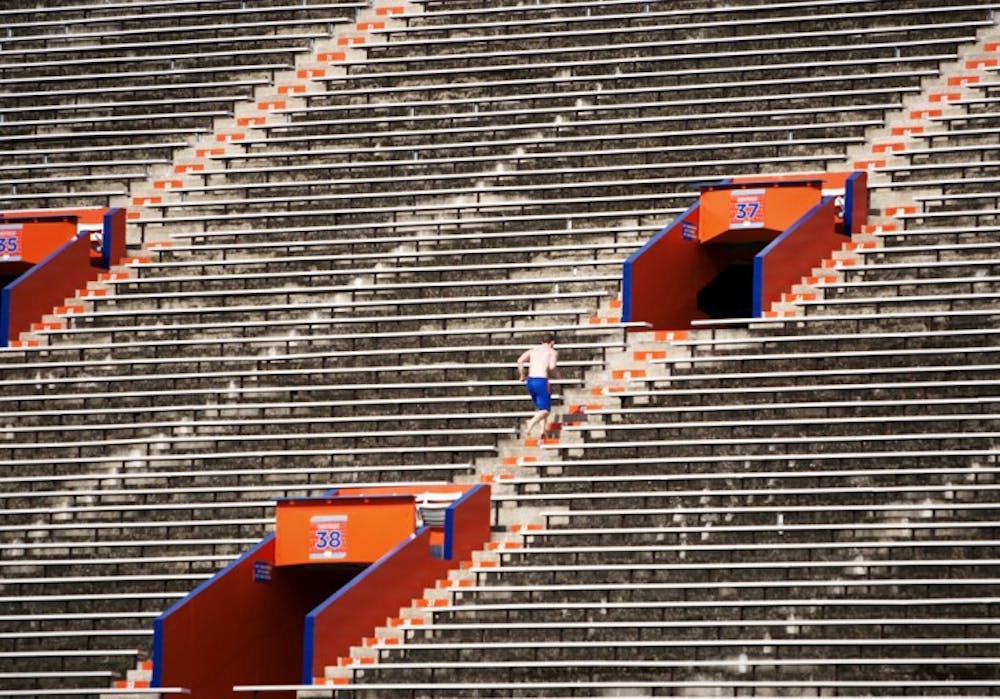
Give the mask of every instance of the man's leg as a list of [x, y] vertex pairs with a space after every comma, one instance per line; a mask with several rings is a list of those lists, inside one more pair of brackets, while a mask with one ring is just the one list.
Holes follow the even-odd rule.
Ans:
[[551, 397], [548, 380], [544, 378], [529, 377], [526, 383], [526, 387], [533, 402], [537, 412], [526, 425], [526, 436], [530, 437], [531, 430], [538, 424], [541, 423], [541, 427], [540, 436], [543, 436], [545, 431], [545, 421], [551, 409]]
[[532, 429], [541, 422], [542, 426], [539, 436], [544, 436], [545, 430], [545, 421], [549, 413], [549, 410], [538, 410], [532, 418], [527, 424], [525, 430], [526, 437], [530, 438]]

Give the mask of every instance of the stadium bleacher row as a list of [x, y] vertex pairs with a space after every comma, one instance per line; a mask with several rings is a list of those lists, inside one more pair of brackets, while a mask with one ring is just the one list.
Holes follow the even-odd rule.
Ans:
[[[84, 313], [51, 317], [1, 358], [0, 696], [103, 692], [148, 656], [153, 617], [269, 531], [274, 499], [354, 483], [493, 482], [498, 542], [442, 586], [434, 604], [403, 611], [411, 623], [377, 632], [313, 694], [370, 697], [753, 695], [1000, 695], [997, 579], [997, 277], [996, 3], [951, 0], [689, 3], [581, 0], [535, 3], [464, 0], [388, 3], [197, 0], [91, 3], [47, 1], [39, 8], [3, 8], [0, 59], [0, 203], [5, 209], [127, 205], [133, 256], [81, 301]], [[694, 199], [696, 184], [731, 175], [849, 169], [872, 159], [873, 227], [768, 318], [706, 322], [672, 339], [619, 319], [621, 264]], [[559, 428], [539, 444], [518, 433], [530, 412], [513, 361], [546, 330], [560, 335]]]

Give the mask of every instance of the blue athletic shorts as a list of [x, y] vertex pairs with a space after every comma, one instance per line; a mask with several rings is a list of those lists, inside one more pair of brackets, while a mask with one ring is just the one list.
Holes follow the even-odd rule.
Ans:
[[551, 409], [551, 396], [549, 392], [549, 384], [548, 379], [541, 377], [529, 377], [526, 381], [526, 387], [531, 398], [537, 410], [545, 410], [547, 411]]

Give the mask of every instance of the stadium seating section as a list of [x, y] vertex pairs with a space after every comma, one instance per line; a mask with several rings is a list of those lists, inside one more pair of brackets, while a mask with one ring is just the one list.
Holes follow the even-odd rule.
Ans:
[[[0, 206], [4, 210], [107, 206], [129, 209], [130, 257], [0, 355], [0, 550], [0, 697], [125, 693], [146, 683], [153, 618], [268, 532], [276, 498], [321, 493], [336, 485], [490, 481], [496, 513], [493, 544], [357, 648], [311, 695], [348, 697], [789, 696], [1000, 696], [999, 296], [1000, 220], [996, 4], [982, 0], [686, 0], [414, 0], [405, 3], [308, 0], [42, 0], [35, 6], [0, 8]], [[869, 226], [759, 318], [717, 319], [670, 333], [620, 321], [621, 268], [627, 258], [696, 199], [697, 185], [729, 176], [867, 169], [872, 200]], [[544, 440], [524, 440], [519, 431], [531, 412], [513, 362], [547, 330], [559, 334], [560, 367], [553, 427]]]

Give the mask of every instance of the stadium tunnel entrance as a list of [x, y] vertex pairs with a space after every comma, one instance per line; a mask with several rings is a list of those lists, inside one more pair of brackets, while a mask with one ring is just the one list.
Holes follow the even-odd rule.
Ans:
[[623, 322], [644, 322], [657, 331], [688, 329], [695, 320], [762, 317], [766, 309], [859, 230], [866, 220], [868, 201], [866, 172], [853, 172], [762, 178], [734, 178], [700, 186], [699, 200], [626, 261], [623, 272]]

